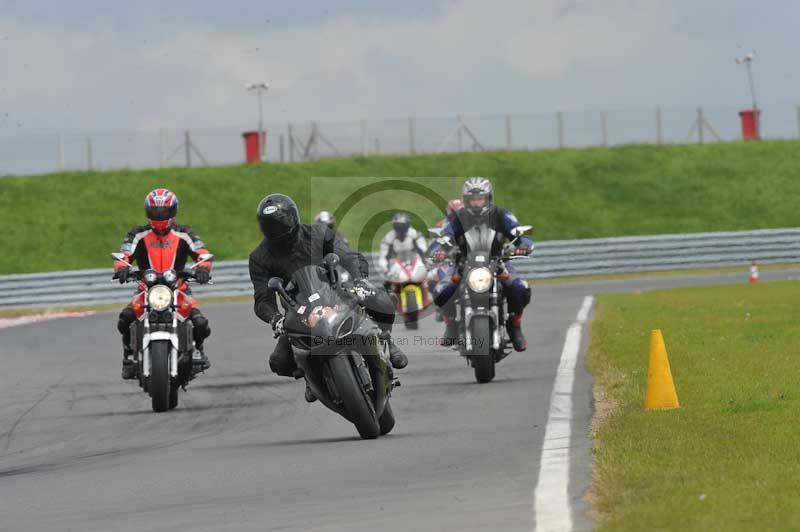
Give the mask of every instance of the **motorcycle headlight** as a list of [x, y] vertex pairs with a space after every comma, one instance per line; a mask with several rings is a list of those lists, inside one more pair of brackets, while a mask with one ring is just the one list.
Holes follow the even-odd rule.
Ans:
[[149, 286], [153, 284], [157, 281], [158, 277], [158, 273], [154, 270], [151, 269], [146, 271], [143, 276], [145, 283]]
[[486, 268], [481, 267], [479, 268], [475, 268], [470, 271], [467, 277], [467, 283], [470, 289], [477, 293], [482, 293], [487, 291], [492, 287], [493, 277], [491, 271]]
[[172, 291], [167, 287], [163, 285], [158, 285], [149, 290], [148, 295], [148, 304], [153, 310], [160, 311], [166, 310], [170, 307], [172, 300]]
[[164, 271], [162, 275], [165, 281], [168, 283], [172, 284], [176, 282], [177, 278], [177, 274], [174, 269], [169, 269], [165, 271]]

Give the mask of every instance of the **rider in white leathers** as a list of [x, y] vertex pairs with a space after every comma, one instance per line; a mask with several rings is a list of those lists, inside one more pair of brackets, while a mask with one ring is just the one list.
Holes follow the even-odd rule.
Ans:
[[388, 232], [382, 240], [380, 245], [379, 260], [378, 264], [380, 269], [385, 275], [389, 270], [389, 261], [395, 256], [415, 251], [424, 257], [428, 247], [426, 240], [418, 231], [411, 227], [410, 217], [404, 213], [397, 213], [392, 219], [393, 229]]

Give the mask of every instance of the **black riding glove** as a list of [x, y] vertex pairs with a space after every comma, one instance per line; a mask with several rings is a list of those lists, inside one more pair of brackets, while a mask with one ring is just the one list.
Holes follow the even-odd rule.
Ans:
[[197, 267], [194, 276], [196, 281], [201, 284], [205, 284], [209, 282], [210, 278], [210, 273], [207, 268]]
[[369, 280], [362, 278], [363, 279], [358, 279], [353, 282], [353, 287], [351, 291], [358, 301], [362, 303], [369, 297], [375, 294], [375, 287]]
[[131, 271], [130, 267], [124, 267], [115, 271], [112, 279], [117, 279], [120, 284], [124, 284], [127, 280], [130, 275]]

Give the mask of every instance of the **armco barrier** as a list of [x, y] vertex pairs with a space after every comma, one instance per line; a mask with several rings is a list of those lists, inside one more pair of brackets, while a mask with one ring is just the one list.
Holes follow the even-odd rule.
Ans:
[[[702, 233], [539, 242], [530, 260], [520, 260], [513, 263], [519, 274], [530, 279], [610, 273], [618, 273], [707, 267], [740, 266], [744, 268], [755, 258], [762, 264], [800, 262], [800, 229], [771, 229], [753, 231]], [[44, 307], [127, 301], [132, 293], [132, 285], [123, 286], [110, 281], [111, 267], [100, 269], [0, 276], [0, 307]], [[222, 261], [215, 264], [212, 285], [194, 285], [193, 290], [198, 297], [246, 295], [252, 293], [246, 261]], [[373, 280], [379, 281], [374, 265], [376, 256], [368, 253]]]

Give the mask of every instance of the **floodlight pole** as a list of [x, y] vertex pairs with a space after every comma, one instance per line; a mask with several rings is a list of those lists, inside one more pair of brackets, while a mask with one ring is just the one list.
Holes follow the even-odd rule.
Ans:
[[749, 85], [751, 93], [753, 110], [757, 110], [758, 108], [754, 83], [751, 66], [752, 61], [752, 57], [748, 57], [745, 61], [745, 64], [748, 76]]
[[259, 112], [258, 131], [259, 159], [263, 161], [265, 156], [264, 147], [265, 143], [263, 137], [264, 133], [263, 126], [263, 114], [262, 91], [267, 91], [269, 88], [269, 84], [265, 82], [261, 82], [259, 83], [249, 83], [244, 86], [249, 90], [256, 90], [258, 99], [258, 108]]
[[752, 109], [755, 114], [755, 118], [758, 137], [761, 138], [760, 117], [760, 112], [757, 103], [754, 79], [752, 73], [752, 65], [755, 55], [755, 51], [743, 55], [745, 56], [736, 59], [737, 64], [744, 64], [747, 72], [749, 86], [751, 94], [752, 104]]

